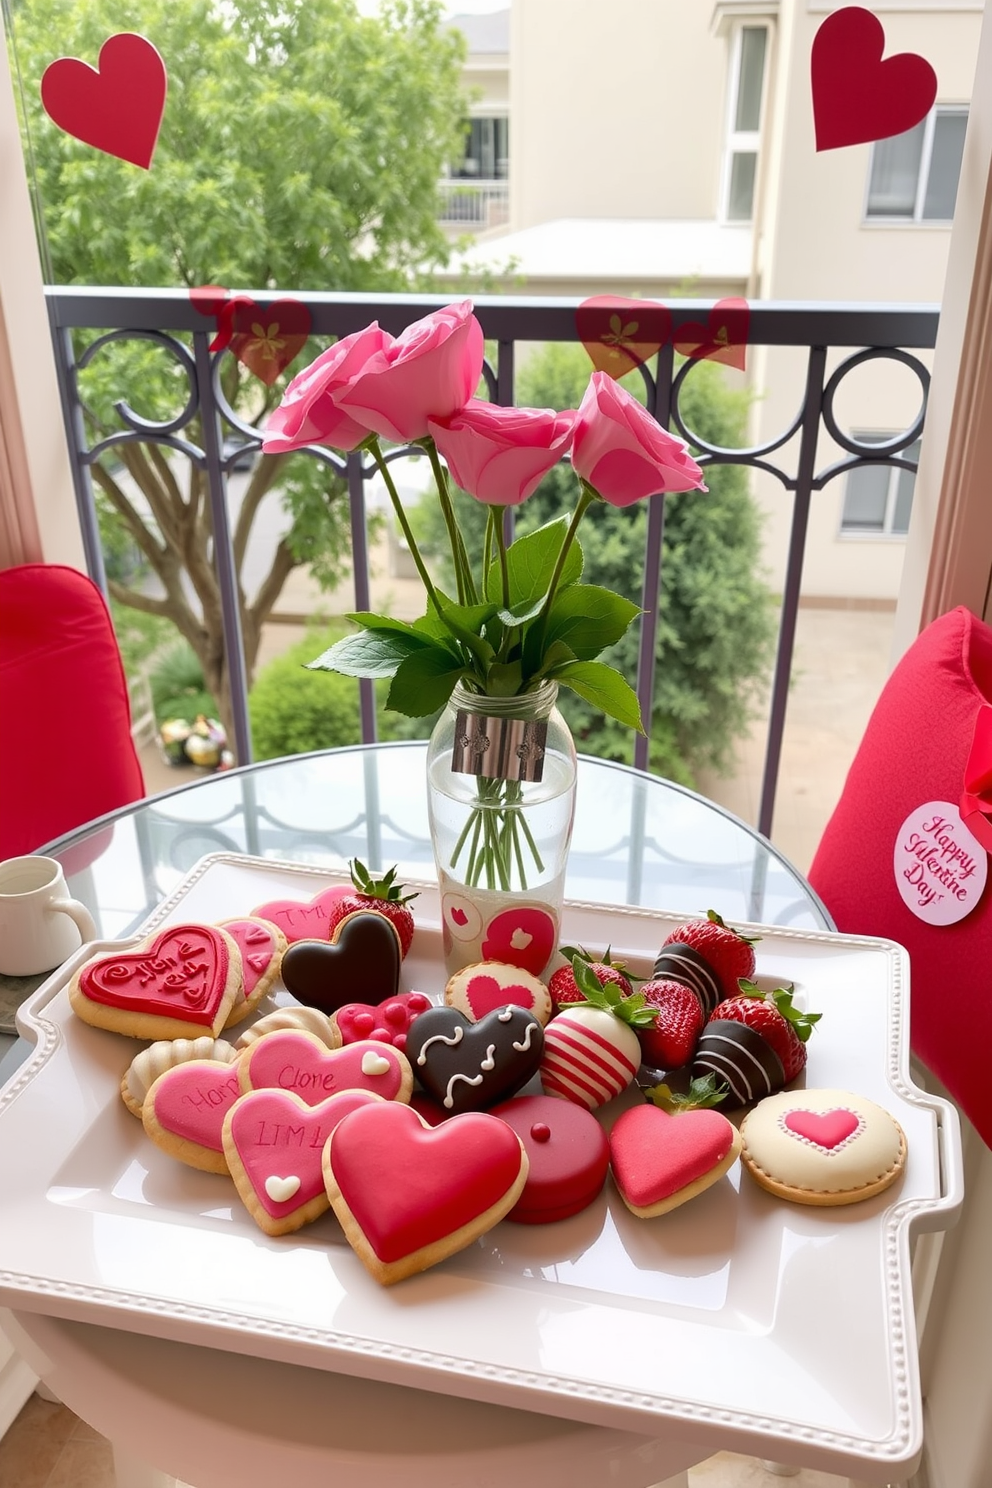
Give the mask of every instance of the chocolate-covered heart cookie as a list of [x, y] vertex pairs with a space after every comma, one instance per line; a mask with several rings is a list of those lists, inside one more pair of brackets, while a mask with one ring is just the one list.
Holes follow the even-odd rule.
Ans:
[[438, 1007], [421, 1013], [409, 1029], [405, 1051], [417, 1078], [448, 1115], [483, 1109], [517, 1092], [540, 1066], [544, 1044], [543, 1027], [530, 1011], [514, 1005], [495, 1010], [474, 1023], [454, 1008]]
[[300, 1002], [330, 1014], [349, 1003], [376, 1004], [397, 994], [400, 968], [400, 949], [398, 935], [388, 920], [375, 912], [357, 912], [344, 919], [336, 929], [333, 941], [299, 940], [289, 946], [283, 957], [281, 971], [285, 987]]

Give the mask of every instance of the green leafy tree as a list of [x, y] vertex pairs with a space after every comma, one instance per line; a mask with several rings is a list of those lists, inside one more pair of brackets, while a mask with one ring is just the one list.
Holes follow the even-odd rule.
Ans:
[[[650, 763], [657, 772], [691, 785], [694, 772], [703, 767], [726, 768], [733, 740], [743, 732], [766, 683], [775, 635], [771, 596], [760, 575], [760, 516], [748, 490], [746, 469], [720, 464], [706, 468], [708, 493], [670, 494], [666, 501]], [[623, 509], [596, 502], [587, 512], [581, 535], [584, 559], [583, 580], [612, 590], [639, 604], [641, 600], [647, 517], [645, 502]], [[743, 443], [749, 394], [731, 389], [719, 367], [702, 362], [687, 376], [679, 402], [686, 421], [704, 439], [727, 448]], [[578, 406], [592, 368], [579, 345], [548, 344], [523, 364], [517, 380], [517, 401], [523, 405], [561, 409]], [[563, 692], [558, 700], [582, 751], [629, 762], [632, 749], [630, 731], [584, 700]], [[576, 482], [569, 466], [556, 466], [517, 514], [517, 531], [522, 535], [574, 506]], [[443, 567], [444, 532], [434, 504], [426, 501], [413, 514], [417, 536]], [[481, 549], [487, 511], [477, 502], [459, 492], [456, 498], [459, 525], [472, 551]], [[636, 625], [601, 657], [635, 685], [639, 636]], [[643, 400], [643, 381], [637, 372], [624, 379], [624, 387]]]
[[[465, 107], [459, 90], [463, 40], [442, 26], [439, 0], [385, 0], [376, 16], [363, 16], [351, 0], [32, 0], [13, 12], [13, 40], [52, 278], [62, 284], [193, 287], [210, 283], [247, 291], [396, 291], [447, 259], [449, 248], [436, 222], [437, 186], [444, 163], [456, 155]], [[185, 456], [151, 443], [121, 443], [92, 470], [100, 491], [102, 528], [116, 550], [133, 544], [156, 582], [150, 586], [117, 571], [109, 583], [118, 602], [172, 621], [197, 655], [222, 720], [233, 738], [228, 674], [205, 477]], [[40, 109], [39, 83], [47, 63], [60, 54], [95, 62], [110, 34], [135, 30], [153, 42], [165, 60], [169, 81], [165, 115], [152, 167], [148, 172], [96, 151], [59, 131]], [[253, 593], [240, 592], [246, 666], [252, 679], [261, 630], [294, 567], [309, 562], [319, 582], [331, 588], [347, 570], [348, 530], [343, 481], [309, 457], [262, 456], [254, 461], [232, 522], [235, 559], [240, 576], [263, 501], [280, 500], [291, 519]], [[173, 418], [187, 401], [186, 377], [159, 346], [133, 340], [111, 343], [95, 356], [81, 379], [93, 440], [111, 438], [123, 428], [113, 406], [122, 397], [145, 419]], [[242, 418], [258, 426], [279, 400], [285, 381], [322, 348], [312, 340], [282, 378], [269, 388], [227, 354], [222, 369], [222, 391]], [[196, 422], [186, 432], [199, 443]]]

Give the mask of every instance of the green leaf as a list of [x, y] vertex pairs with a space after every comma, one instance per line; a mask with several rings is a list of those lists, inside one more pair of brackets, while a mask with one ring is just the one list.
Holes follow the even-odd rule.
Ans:
[[465, 673], [465, 668], [456, 662], [451, 653], [441, 646], [418, 650], [407, 657], [398, 667], [388, 694], [386, 707], [413, 717], [423, 717], [443, 707], [448, 700], [455, 685]]
[[565, 642], [580, 660], [591, 660], [623, 636], [634, 618], [641, 612], [638, 606], [609, 589], [589, 584], [574, 584], [557, 593], [550, 612], [546, 635], [547, 642], [558, 640]]
[[545, 596], [542, 595], [535, 600], [526, 602], [506, 609], [501, 608], [495, 613], [502, 624], [508, 627], [521, 626], [538, 615], [543, 606]]
[[392, 617], [371, 612], [351, 612], [346, 615], [347, 619], [366, 630], [373, 631], [393, 632], [413, 637], [418, 636], [413, 624]]
[[[546, 595], [568, 527], [568, 519], [563, 516], [514, 541], [507, 551], [510, 605], [516, 607], [535, 602]], [[576, 582], [581, 575], [583, 562], [581, 548], [573, 541], [566, 558], [559, 584], [565, 585]], [[486, 596], [497, 603], [502, 602], [502, 579], [498, 561], [492, 565], [486, 578]]]
[[[357, 634], [343, 638], [308, 665], [308, 669], [334, 671], [348, 676], [364, 678], [393, 677], [404, 659], [424, 649], [424, 642], [419, 638], [392, 631], [364, 630]], [[452, 653], [447, 652], [449, 667], [454, 659]]]
[[509, 663], [495, 663], [489, 667], [486, 682], [486, 691], [494, 697], [505, 697], [514, 696], [519, 693], [523, 679], [520, 661]]
[[562, 666], [577, 660], [571, 648], [561, 641], [557, 641], [545, 648], [543, 657], [535, 657], [534, 670], [531, 672], [526, 639], [524, 651], [525, 665], [531, 680], [536, 677], [549, 676]]
[[594, 706], [623, 724], [643, 733], [639, 704], [636, 694], [623, 677], [611, 667], [596, 661], [579, 661], [554, 668], [547, 676], [569, 687]]

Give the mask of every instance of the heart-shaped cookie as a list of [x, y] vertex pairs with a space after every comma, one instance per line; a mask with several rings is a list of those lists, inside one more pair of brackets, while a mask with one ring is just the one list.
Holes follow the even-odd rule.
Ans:
[[147, 1092], [141, 1110], [141, 1117], [146, 1133], [157, 1146], [188, 1165], [204, 1171], [226, 1173], [228, 1169], [223, 1150], [222, 1133], [225, 1116], [243, 1093], [236, 1064], [194, 1059], [167, 1069], [157, 1077]]
[[222, 928], [230, 934], [238, 946], [242, 961], [242, 995], [236, 999], [227, 1022], [228, 1027], [241, 1021], [254, 1011], [278, 978], [283, 954], [287, 947], [287, 939], [278, 926], [255, 916], [221, 921]]
[[310, 1105], [315, 1105], [344, 1090], [365, 1089], [387, 1100], [409, 1101], [413, 1083], [412, 1067], [402, 1052], [388, 1044], [371, 1040], [361, 1041], [336, 1049], [328, 1049], [319, 1038], [305, 1031], [291, 1029], [271, 1033], [248, 1045], [238, 1065], [242, 1090], [274, 1088], [292, 1092]]
[[299, 940], [289, 946], [282, 960], [282, 979], [288, 991], [300, 1002], [320, 1009], [329, 1014], [348, 1003], [359, 1002], [376, 1004], [397, 994], [400, 969], [400, 949], [398, 936], [388, 919], [374, 912], [358, 912], [348, 916], [336, 926], [333, 941]]
[[223, 1126], [223, 1149], [227, 1164], [241, 1199], [261, 1229], [272, 1236], [288, 1233], [319, 1217], [330, 1207], [320, 1162], [327, 1139], [338, 1122], [364, 1105], [381, 1105], [380, 1098], [364, 1090], [343, 1091], [312, 1107], [291, 1092], [257, 1089], [241, 1096], [227, 1113]]
[[527, 1177], [527, 1159], [518, 1137], [505, 1122], [481, 1113], [465, 1113], [433, 1129], [410, 1107], [378, 1103], [345, 1118], [333, 1131], [324, 1151], [324, 1178], [330, 1201], [351, 1245], [373, 1276], [385, 1285], [428, 1268], [468, 1245], [512, 1209]]
[[331, 887], [321, 892], [308, 901], [298, 901], [282, 899], [267, 902], [252, 910], [251, 917], [271, 922], [281, 930], [290, 944], [305, 939], [329, 940], [332, 911], [339, 901], [354, 892], [351, 882]]
[[413, 1020], [432, 1006], [431, 1000], [423, 993], [413, 991], [405, 993], [398, 993], [375, 1006], [363, 1003], [352, 1003], [338, 1009], [331, 1019], [344, 1045], [365, 1039], [387, 1043], [400, 1050], [404, 1050], [410, 1025]]
[[474, 1022], [452, 1007], [434, 1008], [420, 1015], [410, 1029], [405, 1052], [420, 1083], [447, 1113], [481, 1110], [515, 1093], [531, 1078], [540, 1065], [544, 1047], [543, 1028], [533, 1014], [519, 1007], [507, 1006]]
[[208, 1031], [216, 1037], [225, 1024], [242, 982], [241, 954], [233, 938], [220, 927], [189, 923], [173, 926], [151, 937], [138, 948], [102, 955], [86, 963], [72, 978], [69, 988], [70, 1003], [78, 1016], [92, 1025], [147, 1039], [194, 1037]]
[[733, 1124], [717, 1110], [692, 1109], [673, 1115], [646, 1103], [621, 1113], [610, 1133], [610, 1155], [614, 1181], [627, 1207], [639, 1217], [653, 1217], [681, 1205], [715, 1183], [730, 1168], [740, 1152], [741, 1138]]

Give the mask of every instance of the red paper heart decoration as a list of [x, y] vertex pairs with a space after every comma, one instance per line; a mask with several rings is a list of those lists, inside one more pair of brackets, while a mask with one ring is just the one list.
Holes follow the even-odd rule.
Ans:
[[238, 361], [270, 387], [304, 347], [309, 335], [311, 319], [308, 309], [301, 302], [286, 298], [261, 307], [249, 296], [238, 296], [219, 315], [219, 333], [231, 329], [229, 348]]
[[707, 327], [697, 322], [685, 322], [676, 332], [674, 342], [676, 351], [689, 359], [707, 359], [717, 361], [744, 371], [746, 362], [746, 349], [749, 326], [749, 304], [744, 298], [730, 297], [716, 302], [709, 314]]
[[784, 1127], [792, 1133], [825, 1150], [832, 1151], [848, 1141], [864, 1127], [864, 1120], [854, 1112], [843, 1107], [822, 1112], [800, 1109], [789, 1111], [784, 1118]]
[[166, 101], [167, 77], [164, 61], [155, 47], [143, 37], [132, 33], [120, 33], [109, 38], [100, 49], [97, 69], [75, 58], [61, 58], [47, 66], [41, 81], [41, 97], [46, 112], [56, 125], [71, 136], [103, 152], [148, 170], [154, 153]]
[[665, 306], [611, 295], [603, 295], [586, 299], [576, 310], [576, 331], [596, 369], [617, 380], [656, 354], [669, 338], [671, 326], [671, 314]]
[[937, 77], [930, 63], [914, 53], [900, 53], [882, 61], [885, 39], [883, 26], [871, 11], [852, 5], [834, 12], [823, 21], [814, 38], [811, 53], [811, 84], [817, 152], [888, 138], [913, 128], [929, 113], [937, 94]]

